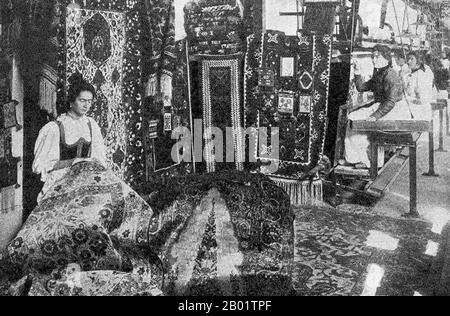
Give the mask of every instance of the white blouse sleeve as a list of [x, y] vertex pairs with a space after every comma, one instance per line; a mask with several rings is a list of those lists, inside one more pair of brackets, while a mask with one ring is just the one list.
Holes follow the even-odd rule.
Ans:
[[106, 149], [103, 137], [100, 128], [96, 122], [96, 121], [90, 118], [91, 125], [92, 129], [92, 145], [91, 158], [98, 160], [102, 165], [106, 167], [107, 165], [106, 153]]
[[55, 165], [60, 159], [60, 153], [59, 148], [60, 144], [60, 134], [58, 125], [54, 122], [50, 122], [42, 128], [36, 141], [34, 153], [35, 157], [32, 168], [35, 174], [40, 174], [42, 182], [47, 182], [48, 174], [53, 170]]

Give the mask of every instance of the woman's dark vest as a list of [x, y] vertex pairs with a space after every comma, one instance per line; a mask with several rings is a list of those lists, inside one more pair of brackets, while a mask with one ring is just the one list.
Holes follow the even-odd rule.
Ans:
[[91, 154], [92, 140], [92, 128], [91, 123], [89, 120], [88, 125], [90, 132], [91, 138], [91, 142], [89, 142], [83, 138], [80, 138], [75, 144], [71, 145], [67, 145], [65, 138], [65, 133], [63, 124], [59, 121], [57, 121], [59, 127], [60, 133], [60, 160], [64, 161], [67, 160], [72, 160], [78, 158], [89, 158]]

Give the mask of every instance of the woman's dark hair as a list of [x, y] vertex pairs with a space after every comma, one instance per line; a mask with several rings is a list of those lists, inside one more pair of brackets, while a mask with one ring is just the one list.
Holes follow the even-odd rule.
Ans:
[[389, 65], [392, 66], [392, 51], [388, 46], [382, 45], [377, 45], [373, 47], [373, 52], [379, 52], [385, 59], [389, 61]]
[[415, 57], [419, 66], [422, 67], [424, 67], [425, 61], [423, 55], [418, 51], [412, 51], [408, 53], [407, 58], [408, 60], [411, 57]]
[[406, 61], [406, 56], [404, 51], [401, 49], [397, 49], [393, 51], [395, 56], [396, 57], [400, 59], [405, 59]]
[[91, 92], [94, 97], [96, 95], [94, 87], [86, 81], [84, 79], [81, 75], [77, 74], [74, 74], [69, 80], [70, 87], [69, 87], [67, 100], [69, 105], [74, 102], [75, 102], [81, 93], [86, 91]]

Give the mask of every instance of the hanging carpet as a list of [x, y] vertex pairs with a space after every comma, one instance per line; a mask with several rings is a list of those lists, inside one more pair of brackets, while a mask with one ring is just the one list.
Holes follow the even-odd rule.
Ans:
[[62, 81], [59, 86], [58, 96], [59, 104], [59, 113], [63, 109], [70, 78], [75, 75], [81, 74], [96, 90], [96, 99], [88, 115], [95, 119], [101, 127], [107, 148], [107, 156], [110, 166], [118, 177], [133, 185], [140, 183], [143, 179], [144, 171], [142, 128], [141, 92], [139, 88], [141, 84], [141, 52], [139, 46], [141, 36], [139, 31], [140, 19], [140, 5], [136, 3], [122, 0], [113, 2], [108, 2], [87, 1], [85, 9], [69, 9], [59, 32], [60, 50], [60, 69]]
[[[238, 170], [243, 170], [244, 156], [243, 150], [244, 146], [240, 128], [243, 126], [241, 100], [241, 87], [240, 83], [241, 73], [241, 54], [229, 56], [200, 56], [201, 91], [203, 92], [202, 100], [203, 120], [205, 135], [205, 145], [207, 172], [214, 172], [221, 168], [226, 168], [225, 165], [232, 166], [231, 168]], [[216, 127], [221, 130], [223, 138], [213, 132]], [[232, 134], [227, 135], [227, 129], [232, 131]], [[217, 146], [213, 147], [214, 139]]]
[[[256, 34], [249, 36], [245, 68], [245, 99], [246, 127], [254, 126], [260, 129], [260, 144], [258, 152], [253, 154], [264, 162], [273, 162], [278, 170], [273, 174], [278, 177], [288, 179], [298, 179], [302, 177], [318, 165], [322, 154], [326, 132], [332, 36], [328, 35], [310, 35], [295, 37], [288, 36], [280, 32], [271, 31], [258, 35]], [[272, 128], [279, 128], [279, 147], [272, 143], [271, 138]], [[262, 128], [268, 129], [265, 136]]]

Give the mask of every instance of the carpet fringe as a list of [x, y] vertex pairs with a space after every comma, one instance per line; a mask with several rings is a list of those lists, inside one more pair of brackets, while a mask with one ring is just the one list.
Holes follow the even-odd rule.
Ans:
[[271, 177], [272, 180], [280, 187], [285, 190], [290, 197], [292, 205], [297, 206], [308, 204], [312, 201], [323, 201], [323, 181], [319, 179], [320, 180], [308, 181], [301, 181]]

